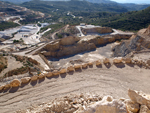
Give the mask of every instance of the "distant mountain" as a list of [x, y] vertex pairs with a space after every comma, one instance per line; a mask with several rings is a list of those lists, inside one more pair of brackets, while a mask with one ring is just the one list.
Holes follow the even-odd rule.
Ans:
[[[149, 5], [150, 7], [150, 4], [140, 4], [126, 3], [123, 4], [119, 3], [109, 0], [70, 0], [73, 1], [87, 1], [91, 3], [106, 4], [108, 4], [112, 6], [112, 5], [116, 6], [116, 4], [119, 6], [123, 7], [128, 9], [128, 11], [133, 11], [138, 10], [136, 11], [141, 10], [142, 10], [148, 7]], [[6, 1], [18, 4], [19, 3], [20, 4], [26, 2], [33, 1], [31, 0], [0, 0], [1, 1]], [[66, 1], [71, 1], [69, 0], [41, 0], [42, 1], [53, 1], [58, 2], [61, 1], [59, 2]], [[36, 0], [38, 1], [40, 1], [38, 0]]]
[[108, 0], [85, 0], [92, 3], [118, 3], [113, 1]]
[[114, 16], [110, 18], [101, 19], [99, 22], [99, 24], [103, 25], [101, 26], [106, 26], [111, 27], [116, 29], [129, 30], [135, 30], [135, 31], [140, 29], [148, 27], [149, 24], [150, 26], [150, 7], [149, 7], [145, 9], [140, 11], [133, 11], [125, 13], [122, 13], [118, 15]]
[[22, 5], [21, 3], [21, 6], [26, 7], [33, 10], [40, 11], [44, 13], [51, 13], [51, 12], [56, 10], [57, 9], [59, 10], [56, 12], [61, 12], [63, 13], [67, 11], [76, 12], [74, 11], [79, 11], [96, 12], [100, 12], [104, 11], [109, 12], [116, 12], [118, 13], [123, 12], [127, 12], [128, 10], [122, 6], [121, 6], [117, 4], [101, 4], [91, 3], [87, 1], [84, 0], [84, 1], [73, 0], [69, 1], [41, 1], [34, 0], [32, 1], [23, 3]]
[[119, 5], [122, 5], [120, 6], [126, 7], [129, 11], [133, 11], [138, 10], [136, 11], [145, 9], [150, 6], [150, 4], [141, 4], [127, 3], [123, 3]]

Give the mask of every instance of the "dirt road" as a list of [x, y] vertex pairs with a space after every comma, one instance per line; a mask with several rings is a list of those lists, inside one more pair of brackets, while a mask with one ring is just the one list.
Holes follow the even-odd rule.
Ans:
[[123, 97], [128, 98], [127, 93], [127, 89], [130, 88], [136, 90], [142, 91], [146, 93], [150, 93], [150, 90], [148, 90], [150, 86], [149, 82], [150, 80], [150, 70], [146, 69], [139, 68], [138, 66], [134, 66], [122, 65], [118, 67], [114, 65], [106, 67], [105, 65], [102, 65], [102, 67], [96, 67], [95, 65], [92, 67], [88, 67], [88, 69], [84, 69], [73, 73], [68, 73], [63, 75], [57, 76], [54, 78], [45, 78], [45, 79], [30, 83], [24, 86], [21, 86], [18, 88], [11, 89], [7, 91], [3, 92], [0, 93], [0, 105], [1, 113], [11, 113], [14, 111], [21, 109], [26, 109], [26, 108], [39, 103], [46, 102], [52, 99], [72, 93], [96, 93], [103, 96], [104, 95], [111, 95], [116, 98], [118, 98]]

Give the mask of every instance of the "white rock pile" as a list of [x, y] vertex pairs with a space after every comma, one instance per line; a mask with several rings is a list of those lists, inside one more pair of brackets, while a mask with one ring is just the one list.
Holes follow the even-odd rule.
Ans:
[[[115, 99], [111, 96], [104, 96], [102, 99], [102, 97], [98, 95], [88, 94], [79, 94], [81, 95], [70, 94], [70, 95], [59, 98], [57, 98], [52, 101], [48, 103], [44, 103], [38, 106], [33, 108], [33, 107], [26, 110], [26, 113], [150, 113], [150, 95], [148, 95], [144, 93], [128, 89], [128, 97], [129, 95], [130, 99], [123, 99], [125, 98], [119, 99]], [[17, 113], [22, 113], [21, 109], [20, 111], [17, 111]]]

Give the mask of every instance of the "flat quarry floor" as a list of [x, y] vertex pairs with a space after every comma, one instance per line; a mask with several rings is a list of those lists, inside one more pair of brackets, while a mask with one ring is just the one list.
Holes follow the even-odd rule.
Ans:
[[102, 65], [101, 67], [97, 67], [94, 65], [85, 69], [79, 70], [65, 74], [53, 77], [54, 78], [47, 78], [43, 79], [24, 85], [21, 86], [17, 88], [13, 88], [0, 93], [0, 112], [3, 113], [12, 113], [17, 110], [24, 109], [33, 105], [39, 104], [40, 103], [47, 102], [58, 97], [63, 96], [70, 94], [91, 93], [98, 94], [102, 96], [107, 95], [111, 95], [115, 98], [122, 98], [120, 97], [128, 98], [127, 91], [129, 88], [135, 90], [142, 91], [150, 94], [150, 90], [148, 90], [150, 86], [150, 70], [148, 69], [141, 68], [135, 65], [130, 65], [132, 66], [122, 64], [118, 66], [114, 65], [108, 66]]
[[60, 59], [49, 59], [50, 63], [52, 63], [52, 64], [55, 68], [59, 68], [63, 66], [63, 67], [67, 67], [69, 62], [71, 61], [78, 60], [82, 60], [84, 62], [94, 61], [100, 59], [102, 59], [106, 57], [106, 58], [110, 58], [112, 54], [112, 47], [116, 45], [116, 43], [110, 43], [112, 44], [108, 44], [105, 46], [100, 47], [96, 48], [97, 49], [89, 52], [85, 52], [73, 55], [73, 56], [64, 57]]

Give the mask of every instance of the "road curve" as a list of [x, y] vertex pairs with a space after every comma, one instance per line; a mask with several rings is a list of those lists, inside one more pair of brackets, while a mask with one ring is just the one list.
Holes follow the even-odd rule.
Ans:
[[26, 109], [26, 108], [39, 103], [46, 102], [52, 99], [72, 93], [97, 93], [100, 95], [111, 95], [116, 98], [123, 97], [128, 98], [127, 93], [127, 89], [130, 88], [136, 90], [141, 90], [145, 92], [146, 93], [150, 93], [150, 90], [146, 90], [150, 88], [149, 80], [150, 82], [150, 78], [149, 76], [150, 70], [143, 69], [138, 67], [139, 66], [133, 66], [131, 67], [127, 65], [122, 65], [118, 67], [117, 68], [114, 64], [110, 67], [106, 67], [105, 65], [102, 65], [102, 67], [89, 67], [88, 69], [78, 70], [77, 72], [65, 74], [63, 75], [57, 76], [53, 78], [46, 78], [42, 80], [36, 81], [23, 86], [21, 86], [18, 88], [11, 89], [7, 91], [3, 92], [0, 93], [0, 105], [1, 113], [11, 113], [14, 111], [21, 109]]

